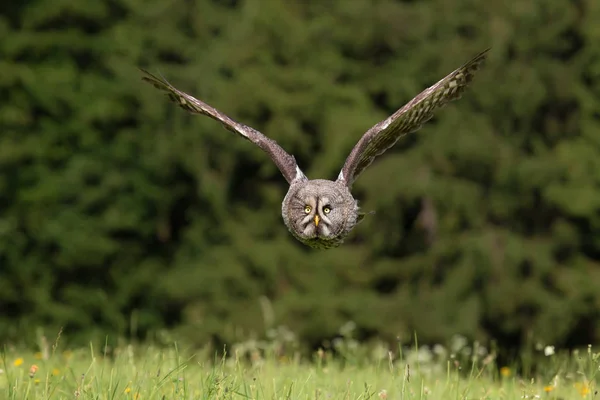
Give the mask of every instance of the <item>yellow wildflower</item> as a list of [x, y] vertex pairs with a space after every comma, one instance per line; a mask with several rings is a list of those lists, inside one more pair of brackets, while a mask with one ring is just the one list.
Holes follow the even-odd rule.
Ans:
[[39, 378], [38, 380], [37, 377], [34, 381], [34, 382], [36, 385], [40, 383], [41, 382]]
[[586, 397], [590, 392], [591, 391], [589, 386], [587, 382], [578, 382], [574, 384], [574, 386], [580, 394], [582, 397]]
[[131, 388], [129, 387], [127, 387], [124, 391], [125, 394], [127, 394], [131, 392]]
[[17, 367], [23, 364], [24, 361], [23, 358], [17, 358], [13, 363], [14, 366]]
[[52, 371], [52, 375], [54, 376], [58, 376], [60, 374], [60, 370], [56, 368], [55, 367]]
[[543, 389], [546, 393], [548, 393], [554, 390], [555, 387], [552, 385], [546, 385], [548, 386], [544, 386]]
[[509, 367], [505, 366], [501, 368], [500, 369], [500, 373], [502, 377], [507, 377], [511, 376], [512, 371], [511, 370]]
[[34, 358], [38, 360], [41, 360], [42, 358], [42, 354], [41, 352], [37, 352], [34, 354]]

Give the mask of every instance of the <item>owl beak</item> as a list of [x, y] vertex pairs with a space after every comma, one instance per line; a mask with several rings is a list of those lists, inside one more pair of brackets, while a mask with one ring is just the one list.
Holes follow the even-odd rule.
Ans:
[[319, 227], [318, 226], [320, 219], [318, 215], [315, 215], [314, 218], [315, 226]]

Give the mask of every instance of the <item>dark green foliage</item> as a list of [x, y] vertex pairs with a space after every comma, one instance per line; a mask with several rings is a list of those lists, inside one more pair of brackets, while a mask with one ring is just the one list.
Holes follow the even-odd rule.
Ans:
[[[0, 338], [12, 340], [34, 334], [34, 326], [63, 327], [73, 340], [152, 332], [167, 327], [201, 344], [210, 339], [228, 341], [284, 323], [311, 345], [333, 336], [345, 321], [354, 320], [364, 336], [409, 339], [415, 331], [422, 341], [440, 341], [455, 333], [484, 339], [494, 337], [513, 345], [531, 334], [551, 343], [583, 344], [600, 339], [600, 113], [599, 5], [588, 1], [475, 2], [470, 0], [405, 2], [364, 0], [319, 2], [90, 0], [78, 2], [40, 0], [3, 6], [0, 27]], [[287, 183], [264, 153], [207, 118], [189, 116], [140, 79], [137, 66], [164, 74], [175, 86], [202, 99], [233, 117], [268, 134], [294, 155], [309, 177], [335, 178], [347, 154], [363, 132], [487, 46], [493, 46], [489, 61], [463, 99], [448, 106], [420, 131], [405, 138], [364, 173], [353, 187], [365, 211], [373, 210], [342, 248], [320, 252], [302, 246], [287, 232], [279, 213]]]

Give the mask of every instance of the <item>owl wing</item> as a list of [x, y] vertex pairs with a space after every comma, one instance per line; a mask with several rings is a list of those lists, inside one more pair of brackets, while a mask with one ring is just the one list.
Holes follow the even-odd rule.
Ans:
[[275, 141], [269, 138], [260, 132], [250, 127], [235, 121], [218, 110], [199, 100], [190, 95], [175, 88], [163, 78], [158, 77], [140, 67], [140, 71], [145, 75], [141, 79], [150, 83], [157, 88], [166, 92], [171, 101], [175, 102], [182, 108], [194, 114], [201, 114], [209, 117], [222, 123], [225, 129], [237, 134], [255, 144], [268, 154], [279, 169], [290, 185], [294, 181], [307, 179], [298, 166], [293, 156], [288, 153]]
[[422, 92], [388, 118], [378, 123], [368, 130], [356, 144], [347, 158], [337, 180], [350, 187], [362, 171], [371, 164], [373, 160], [395, 144], [402, 136], [420, 129], [423, 124], [432, 118], [435, 110], [442, 107], [450, 101], [459, 99], [464, 91], [487, 56], [488, 49], [476, 56], [471, 60]]

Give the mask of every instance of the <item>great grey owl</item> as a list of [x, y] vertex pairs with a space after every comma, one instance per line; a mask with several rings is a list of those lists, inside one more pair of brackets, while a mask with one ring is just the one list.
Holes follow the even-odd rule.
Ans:
[[289, 189], [282, 203], [282, 216], [285, 224], [294, 237], [303, 243], [314, 248], [328, 249], [339, 246], [362, 217], [357, 204], [350, 191], [351, 186], [358, 176], [373, 160], [395, 144], [401, 136], [417, 130], [433, 116], [433, 112], [450, 101], [459, 99], [487, 56], [487, 49], [430, 87], [426, 89], [389, 117], [370, 128], [360, 139], [351, 151], [335, 181], [320, 179], [309, 180], [298, 166], [293, 156], [288, 153], [274, 141], [255, 129], [237, 122], [211, 106], [177, 89], [165, 80], [142, 69], [144, 75], [142, 79], [167, 92], [170, 99], [189, 112], [208, 116], [218, 121], [227, 129], [254, 143], [269, 155], [289, 184]]

